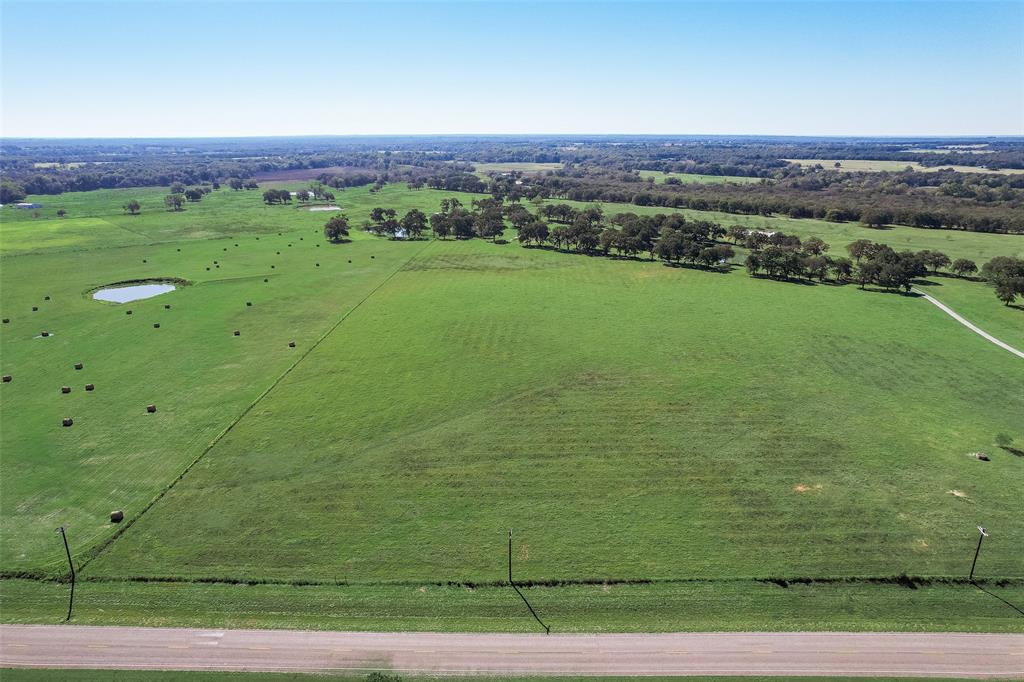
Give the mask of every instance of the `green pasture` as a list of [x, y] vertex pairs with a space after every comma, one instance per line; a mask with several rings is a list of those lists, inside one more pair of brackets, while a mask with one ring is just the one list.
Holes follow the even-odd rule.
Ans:
[[[177, 214], [163, 210], [161, 189], [104, 191], [41, 198], [40, 217], [6, 208], [0, 216], [1, 371], [14, 377], [0, 389], [0, 594], [3, 621], [47, 621], [65, 586], [36, 579], [65, 571], [56, 525], [66, 524], [84, 588], [83, 622], [185, 623], [385, 629], [501, 629], [516, 596], [494, 585], [507, 578], [507, 531], [515, 529], [516, 580], [549, 584], [533, 590], [541, 606], [566, 615], [559, 627], [585, 630], [788, 629], [838, 629], [865, 627], [959, 629], [1014, 629], [1013, 610], [972, 587], [947, 582], [967, 574], [979, 522], [991, 530], [978, 575], [1003, 583], [1001, 595], [1019, 604], [1024, 520], [1018, 510], [1024, 460], [994, 444], [998, 433], [1024, 447], [1024, 364], [920, 299], [827, 285], [786, 284], [749, 278], [741, 268], [719, 273], [471, 241], [392, 242], [355, 231], [349, 244], [328, 245], [319, 230], [332, 214], [261, 203], [261, 193], [220, 190]], [[1007, 342], [1024, 340], [1024, 314], [1001, 305], [984, 284], [937, 277], [929, 291]], [[870, 232], [926, 249], [941, 238], [950, 256], [1011, 255], [1019, 237], [897, 228]], [[360, 188], [338, 192], [337, 202], [358, 225], [375, 205], [434, 212], [447, 193], [390, 186], [376, 195]], [[94, 302], [89, 291], [122, 280], [175, 277], [191, 283], [154, 299], [119, 305]], [[838, 250], [854, 226], [753, 217], [791, 232], [825, 230]], [[902, 574], [944, 579], [916, 590], [883, 583]], [[770, 578], [825, 580], [786, 588], [758, 581]], [[119, 206], [133, 196], [144, 205], [140, 216], [124, 216]], [[329, 596], [345, 616], [307, 601]], [[207, 585], [205, 581], [281, 583], [261, 586]], [[805, 617], [798, 613], [817, 594], [821, 609]], [[658, 210], [605, 204], [605, 212]], [[987, 464], [968, 456], [979, 449], [992, 454]], [[125, 511], [125, 523], [108, 522], [113, 509]], [[296, 616], [280, 615], [294, 598]]]
[[639, 175], [643, 178], [653, 178], [656, 183], [661, 184], [669, 177], [677, 178], [684, 184], [757, 184], [761, 182], [761, 178], [744, 176], [711, 175], [691, 173], [679, 173], [648, 170], [639, 170]]

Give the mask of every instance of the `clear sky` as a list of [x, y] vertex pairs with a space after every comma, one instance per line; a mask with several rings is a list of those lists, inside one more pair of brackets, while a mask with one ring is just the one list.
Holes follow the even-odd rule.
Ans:
[[2, 136], [181, 136], [426, 133], [623, 133], [909, 135], [1024, 134], [1024, 2], [714, 2], [527, 3], [169, 2], [1, 2]]

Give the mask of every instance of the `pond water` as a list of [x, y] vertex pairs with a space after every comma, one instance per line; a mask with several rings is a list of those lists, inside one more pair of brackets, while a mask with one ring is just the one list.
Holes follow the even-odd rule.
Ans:
[[93, 299], [98, 300], [117, 303], [122, 303], [149, 298], [172, 291], [176, 288], [173, 284], [155, 283], [112, 288], [104, 288], [93, 293]]

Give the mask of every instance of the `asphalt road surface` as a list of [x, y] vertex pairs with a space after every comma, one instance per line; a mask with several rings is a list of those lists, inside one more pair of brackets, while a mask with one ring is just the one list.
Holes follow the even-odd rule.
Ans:
[[0, 667], [27, 667], [265, 671], [391, 671], [409, 673], [664, 675], [841, 675], [1024, 678], [1024, 634], [906, 633], [709, 633], [635, 634], [536, 634], [377, 633], [23, 625], [1, 625], [0, 630]]

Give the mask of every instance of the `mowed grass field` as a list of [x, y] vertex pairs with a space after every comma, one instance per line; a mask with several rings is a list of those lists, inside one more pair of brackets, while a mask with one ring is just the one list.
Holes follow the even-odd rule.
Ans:
[[677, 178], [684, 184], [721, 184], [725, 183], [742, 184], [757, 184], [761, 182], [761, 178], [745, 176], [710, 175], [691, 173], [679, 173], [648, 170], [641, 170], [637, 172], [641, 178], [654, 178], [655, 182], [659, 184], [664, 183], [665, 179], [670, 177]]
[[559, 162], [542, 163], [534, 162], [472, 162], [477, 173], [506, 172], [538, 173], [545, 171], [562, 169], [563, 164]]
[[[832, 170], [836, 161], [840, 162], [841, 166], [838, 170], [851, 172], [858, 171], [883, 171], [898, 172], [910, 168], [915, 171], [924, 172], [933, 172], [944, 169], [952, 169], [957, 172], [972, 173], [1005, 174], [1015, 174], [1024, 173], [1024, 169], [989, 169], [978, 166], [948, 165], [940, 166], [924, 166], [917, 162], [911, 161], [884, 160], [844, 159], [783, 159], [788, 162], [806, 166], [822, 165], [825, 169]], [[933, 151], [931, 150], [913, 150], [917, 151]]]
[[[841, 287], [785, 284], [633, 261], [619, 261], [474, 241], [389, 242], [357, 232], [348, 244], [328, 245], [319, 231], [330, 214], [262, 205], [259, 192], [218, 191], [179, 214], [158, 207], [164, 191], [150, 188], [40, 198], [41, 217], [4, 208], [1, 239], [2, 371], [14, 378], [0, 389], [0, 567], [7, 576], [52, 577], [66, 570], [55, 526], [66, 523], [85, 592], [89, 622], [180, 622], [197, 616], [226, 624], [500, 629], [498, 610], [516, 613], [515, 595], [492, 586], [505, 579], [507, 530], [515, 529], [516, 580], [546, 584], [531, 593], [573, 629], [624, 629], [767, 627], [913, 627], [923, 621], [941, 629], [1014, 628], [1014, 611], [972, 588], [949, 584], [968, 570], [979, 522], [992, 531], [978, 574], [1003, 583], [1001, 595], [1018, 600], [1024, 572], [1024, 522], [1019, 507], [1024, 461], [995, 446], [997, 433], [1024, 440], [1024, 364], [920, 300]], [[1021, 311], [1001, 306], [984, 284], [934, 278], [934, 294], [1011, 344], [1024, 338]], [[338, 192], [338, 202], [358, 225], [374, 205], [434, 211], [448, 193], [388, 187], [375, 196], [363, 189]], [[57, 584], [9, 579], [0, 583], [5, 620], [49, 619]], [[193, 284], [146, 301], [114, 306], [89, 300], [87, 292], [108, 282], [178, 276]], [[949, 232], [951, 256], [998, 251], [1014, 237]], [[918, 591], [871, 583], [903, 574], [938, 578]], [[677, 610], [721, 599], [720, 615], [681, 621]], [[216, 598], [202, 598], [208, 582], [275, 582], [265, 588], [220, 586]], [[290, 620], [274, 616], [290, 599], [310, 609]], [[316, 600], [319, 588], [347, 615], [339, 622]], [[796, 590], [759, 582], [769, 578], [819, 581]], [[144, 203], [142, 216], [124, 216], [118, 207], [132, 196]], [[821, 609], [801, 620], [798, 613], [818, 594]], [[125, 510], [125, 523], [109, 524], [112, 509]], [[989, 464], [969, 457], [977, 449], [991, 453]], [[243, 602], [268, 607], [239, 616]], [[927, 241], [936, 232], [900, 228]], [[168, 594], [192, 607], [175, 611]], [[790, 609], [792, 620], [763, 617]]]

